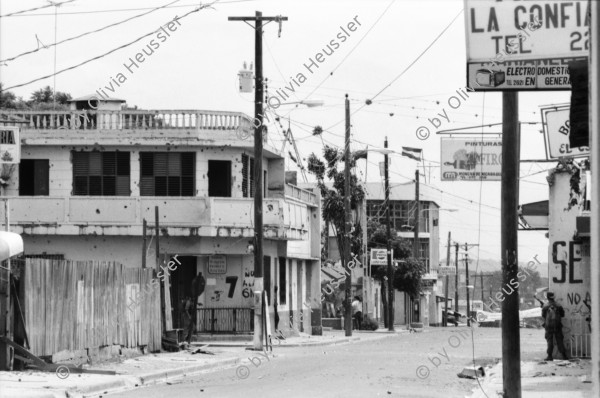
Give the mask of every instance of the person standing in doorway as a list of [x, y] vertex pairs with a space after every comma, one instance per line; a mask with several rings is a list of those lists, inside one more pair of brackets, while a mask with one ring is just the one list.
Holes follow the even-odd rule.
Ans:
[[544, 320], [545, 334], [545, 338], [547, 341], [547, 358], [544, 360], [553, 361], [554, 340], [556, 340], [557, 347], [564, 359], [568, 359], [564, 345], [564, 338], [562, 330], [562, 319], [565, 315], [563, 307], [554, 300], [555, 296], [553, 292], [548, 292], [547, 295], [548, 302], [542, 307], [542, 317]]
[[187, 343], [191, 344], [192, 336], [196, 328], [196, 323], [195, 321], [197, 313], [197, 303], [199, 296], [203, 294], [206, 286], [206, 281], [201, 272], [199, 272], [197, 276], [192, 280], [192, 294], [191, 299], [186, 301], [185, 308], [185, 312], [189, 320], [186, 339]]

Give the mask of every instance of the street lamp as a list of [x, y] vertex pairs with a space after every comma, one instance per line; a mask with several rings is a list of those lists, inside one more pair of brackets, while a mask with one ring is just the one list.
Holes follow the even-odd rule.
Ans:
[[[283, 132], [284, 136], [280, 153], [283, 153], [286, 144], [288, 140], [289, 140], [294, 149], [297, 161], [300, 162], [300, 155], [294, 140], [291, 129], [291, 119], [290, 115], [292, 111], [287, 113], [288, 125], [288, 130]], [[309, 108], [323, 106], [324, 102], [323, 100], [305, 100], [301, 101], [281, 103], [280, 106], [285, 105], [296, 105], [295, 108], [299, 105], [304, 105]], [[309, 182], [304, 171], [304, 167], [300, 164], [299, 165], [300, 169], [304, 182]], [[277, 118], [276, 120], [278, 121], [283, 117], [276, 113], [278, 112], [273, 111]]]

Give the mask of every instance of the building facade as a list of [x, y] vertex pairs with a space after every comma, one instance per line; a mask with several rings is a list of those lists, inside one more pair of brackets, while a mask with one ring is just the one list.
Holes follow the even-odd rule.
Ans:
[[[254, 191], [253, 124], [249, 117], [241, 113], [186, 110], [123, 110], [122, 100], [97, 101], [88, 96], [73, 100], [70, 111], [4, 111], [6, 119], [21, 121], [22, 161], [16, 168], [3, 167], [4, 195], [10, 197], [10, 230], [23, 236], [26, 255], [73, 260], [117, 261], [128, 267], [164, 267], [168, 259], [176, 256], [179, 263], [170, 273], [169, 281], [173, 328], [184, 327], [183, 303], [192, 293], [192, 279], [200, 272], [206, 280], [205, 292], [199, 298], [197, 331], [208, 333], [250, 332], [253, 328], [253, 292], [254, 284], [253, 243]], [[280, 320], [285, 324], [289, 315], [303, 311], [303, 323], [296, 329], [310, 333], [321, 333], [320, 282], [320, 200], [318, 195], [285, 183], [284, 157], [267, 143], [265, 137], [263, 165], [264, 189], [264, 286], [270, 300], [270, 320], [274, 321], [273, 302], [276, 290]], [[302, 303], [312, 303], [312, 310]]]
[[[422, 183], [419, 188], [420, 209], [419, 214], [419, 229], [418, 233], [419, 245], [418, 258], [424, 263], [426, 270], [423, 280], [424, 290], [417, 301], [410, 298], [402, 292], [395, 291], [394, 316], [395, 322], [400, 324], [421, 323], [425, 326], [441, 323], [443, 304], [438, 297], [443, 297], [442, 280], [438, 279], [436, 270], [439, 264], [439, 213], [438, 196], [435, 191]], [[414, 230], [416, 218], [415, 182], [400, 184], [390, 182], [389, 204], [391, 225], [397, 232], [398, 237], [409, 241], [412, 246], [414, 239]], [[380, 224], [385, 225], [386, 221], [385, 191], [383, 183], [366, 183], [366, 219], [378, 220]]]
[[[591, 308], [591, 299], [590, 222], [590, 198], [586, 176], [590, 176], [587, 162], [582, 162], [578, 167], [568, 164], [561, 164], [549, 172], [548, 180], [549, 184], [549, 243], [548, 262], [549, 290], [555, 293], [555, 298], [564, 308], [566, 317], [562, 320], [565, 346], [571, 356], [591, 357], [591, 328], [590, 324]], [[576, 188], [571, 184], [578, 181]]]

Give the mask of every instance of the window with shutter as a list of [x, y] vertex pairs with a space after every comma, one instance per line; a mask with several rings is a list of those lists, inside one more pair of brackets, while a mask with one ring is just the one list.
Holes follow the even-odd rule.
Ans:
[[118, 151], [108, 152], [92, 152], [72, 151], [73, 177], [73, 189], [72, 194], [78, 196], [130, 196], [130, 153]]
[[249, 176], [250, 182], [250, 197], [254, 197], [255, 183], [255, 178], [254, 173], [255, 165], [254, 158], [250, 158]]
[[249, 159], [248, 155], [244, 154], [242, 154], [242, 189], [243, 197], [248, 197], [249, 195], [249, 191], [248, 186], [249, 182], [248, 173], [249, 163]]
[[140, 152], [140, 196], [195, 196], [195, 170], [196, 166], [195, 157], [195, 152]]

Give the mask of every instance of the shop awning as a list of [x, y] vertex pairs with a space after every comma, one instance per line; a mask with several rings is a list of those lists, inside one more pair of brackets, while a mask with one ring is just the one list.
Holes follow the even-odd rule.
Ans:
[[22, 238], [19, 234], [11, 232], [0, 231], [0, 261], [2, 261], [19, 254], [23, 252], [23, 242]]

